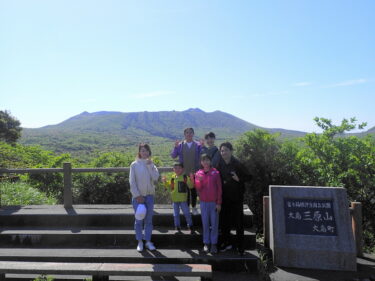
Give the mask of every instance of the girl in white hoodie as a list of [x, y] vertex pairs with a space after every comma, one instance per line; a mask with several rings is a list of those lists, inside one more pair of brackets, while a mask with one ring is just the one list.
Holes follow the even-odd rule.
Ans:
[[[155, 247], [151, 241], [151, 237], [153, 228], [152, 219], [153, 215], [155, 187], [153, 182], [159, 178], [159, 173], [156, 167], [150, 158], [151, 154], [151, 150], [149, 144], [140, 144], [137, 158], [130, 166], [129, 180], [130, 184], [130, 189], [132, 196], [132, 202], [135, 213], [139, 204], [145, 204], [146, 210], [147, 210], [145, 218], [142, 220], [135, 219], [135, 225], [136, 239], [138, 240], [137, 251], [144, 251], [143, 237], [146, 242], [145, 247], [150, 250], [155, 250]], [[144, 230], [144, 236], [143, 233], [143, 228]]]

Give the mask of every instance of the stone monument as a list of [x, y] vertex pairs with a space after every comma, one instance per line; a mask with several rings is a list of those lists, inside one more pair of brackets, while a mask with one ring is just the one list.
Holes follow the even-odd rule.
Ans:
[[272, 185], [269, 187], [270, 203], [270, 246], [273, 252], [273, 260], [275, 265], [289, 267], [319, 269], [336, 270], [356, 271], [356, 248], [351, 226], [351, 221], [347, 196], [346, 189], [338, 187], [281, 186]]

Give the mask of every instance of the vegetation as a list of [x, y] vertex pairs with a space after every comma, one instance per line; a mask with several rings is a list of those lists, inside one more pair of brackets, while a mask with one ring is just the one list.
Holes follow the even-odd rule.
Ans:
[[356, 119], [346, 120], [344, 119], [340, 125], [333, 125], [330, 120], [316, 117], [315, 121], [319, 127], [323, 129], [323, 134], [308, 134], [299, 140], [289, 141], [281, 141], [276, 136], [262, 130], [245, 133], [237, 143], [236, 148], [238, 156], [252, 172], [254, 179], [250, 184], [247, 199], [250, 207], [255, 215], [255, 222], [258, 232], [262, 231], [262, 197], [268, 194], [268, 186], [273, 185], [336, 186], [345, 187], [350, 201], [357, 201], [363, 204], [363, 226], [367, 250], [375, 251], [375, 243], [373, 236], [375, 229], [375, 192], [374, 188], [375, 182], [375, 139], [369, 135], [363, 138], [353, 136], [345, 137], [340, 134], [357, 128], [362, 129], [365, 124], [356, 125]]
[[41, 275], [39, 276], [32, 281], [52, 281], [55, 279], [51, 276], [47, 275]]
[[14, 144], [18, 139], [21, 135], [21, 131], [20, 122], [15, 118], [7, 111], [0, 111], [0, 141], [4, 141], [8, 143]]
[[0, 206], [13, 205], [53, 205], [57, 203], [57, 201], [55, 198], [46, 196], [46, 194], [38, 190], [37, 188], [33, 187], [26, 183], [22, 182], [17, 182], [13, 183], [9, 182], [0, 182], [1, 202]]
[[[84, 112], [61, 123], [36, 129], [24, 129], [20, 143], [27, 145], [39, 145], [48, 150], [58, 153], [68, 153], [82, 162], [88, 163], [102, 152], [109, 152], [134, 153], [138, 143], [143, 142], [149, 143], [153, 149], [154, 155], [157, 155], [166, 164], [172, 164], [168, 155], [175, 140], [183, 138], [183, 128], [194, 126], [196, 138], [201, 138], [209, 131], [214, 131], [221, 140], [234, 140], [244, 133], [258, 127], [232, 115], [218, 111], [208, 113], [198, 109], [190, 109], [185, 111], [143, 112], [126, 113], [118, 112], [98, 112], [92, 113]], [[300, 132], [275, 129], [275, 131], [281, 131], [284, 136], [301, 136], [305, 133]]]

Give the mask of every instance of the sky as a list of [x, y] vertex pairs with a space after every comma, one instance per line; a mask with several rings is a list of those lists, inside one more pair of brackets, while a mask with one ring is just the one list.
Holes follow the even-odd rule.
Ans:
[[22, 127], [35, 128], [59, 123], [82, 112], [111, 111], [124, 112], [186, 110], [190, 108], [199, 108], [207, 112], [218, 110], [229, 113], [256, 125], [268, 128], [280, 128], [310, 132], [319, 131], [313, 120], [314, 116], [328, 118], [338, 123], [344, 118], [356, 117], [359, 121], [368, 123], [367, 130], [375, 125], [375, 1], [317, 0], [250, 1], [154, 0], [101, 0], [43, 0], [0, 0], [0, 110], [7, 110], [20, 121]]

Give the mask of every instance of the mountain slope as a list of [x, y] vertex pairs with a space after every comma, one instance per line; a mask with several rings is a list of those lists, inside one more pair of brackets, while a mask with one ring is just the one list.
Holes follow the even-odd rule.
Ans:
[[36, 129], [24, 129], [28, 133], [33, 131], [38, 133], [67, 132], [81, 132], [85, 133], [89, 132], [102, 133], [107, 132], [117, 135], [135, 135], [139, 134], [169, 138], [180, 138], [184, 128], [189, 127], [195, 128], [196, 134], [202, 136], [206, 131], [215, 130], [219, 136], [221, 132], [226, 136], [232, 134], [237, 135], [249, 130], [259, 127], [226, 113], [218, 111], [207, 113], [198, 109], [190, 109], [185, 111], [137, 112], [128, 113], [114, 112], [100, 112], [90, 113], [84, 112], [78, 115], [68, 119], [61, 123], [56, 125], [51, 125]]
[[[126, 151], [128, 146], [135, 147], [136, 144], [143, 141], [155, 144], [167, 144], [169, 147], [174, 140], [183, 138], [183, 129], [187, 127], [194, 127], [196, 138], [203, 138], [204, 134], [209, 131], [214, 131], [219, 140], [232, 140], [246, 132], [260, 127], [245, 121], [227, 113], [219, 111], [209, 112], [205, 112], [199, 109], [190, 109], [183, 111], [137, 112], [128, 113], [103, 111], [91, 113], [85, 112], [70, 118], [58, 124], [35, 129], [24, 129], [20, 143], [36, 145], [40, 145], [48, 149], [59, 153], [64, 152], [68, 152], [76, 156], [82, 154], [89, 154], [95, 151], [108, 151], [115, 150]], [[273, 133], [278, 131], [284, 136], [302, 136], [306, 133], [295, 131], [291, 131], [280, 129], [266, 129]]]

